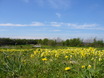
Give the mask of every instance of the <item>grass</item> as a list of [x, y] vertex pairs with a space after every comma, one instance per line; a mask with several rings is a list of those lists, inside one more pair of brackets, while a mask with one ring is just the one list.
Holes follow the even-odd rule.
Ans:
[[[37, 48], [33, 47], [35, 45], [14, 45], [16, 46], [12, 45], [8, 45], [6, 46], [0, 46], [1, 50], [2, 48], [6, 48], [17, 49], [35, 49]], [[68, 46], [54, 46], [42, 45], [41, 48], [44, 49], [62, 49], [70, 47]], [[94, 47], [97, 48], [99, 50], [104, 50], [104, 47]], [[87, 47], [83, 47], [85, 46], [81, 47], [76, 47], [79, 48], [89, 48]]]
[[103, 78], [104, 76], [104, 52], [103, 50], [99, 50], [94, 48], [84, 48], [68, 47], [62, 48], [64, 47], [51, 48], [49, 47], [44, 49], [44, 46], [43, 48], [33, 49], [0, 49], [0, 78]]

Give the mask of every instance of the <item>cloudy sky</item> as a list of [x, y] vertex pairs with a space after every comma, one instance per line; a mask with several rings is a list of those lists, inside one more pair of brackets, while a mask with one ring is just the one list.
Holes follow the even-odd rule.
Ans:
[[77, 38], [79, 37], [84, 39], [89, 38], [97, 38], [104, 39], [104, 0], [0, 0], [0, 37], [19, 38], [34, 38], [32, 39], [41, 38], [55, 38], [59, 37], [63, 39]]

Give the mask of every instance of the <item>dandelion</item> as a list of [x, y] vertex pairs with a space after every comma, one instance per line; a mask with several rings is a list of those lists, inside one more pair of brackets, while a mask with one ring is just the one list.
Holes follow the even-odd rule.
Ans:
[[70, 61], [71, 64], [74, 62]]
[[103, 59], [99, 58], [99, 62], [100, 61]]
[[68, 58], [68, 56], [65, 56], [65, 58]]
[[85, 65], [82, 65], [81, 68], [85, 68]]
[[89, 70], [91, 67], [91, 65], [88, 65]]
[[42, 58], [42, 61], [47, 61], [47, 58]]
[[70, 67], [66, 67], [65, 70], [67, 71], [71, 69]]

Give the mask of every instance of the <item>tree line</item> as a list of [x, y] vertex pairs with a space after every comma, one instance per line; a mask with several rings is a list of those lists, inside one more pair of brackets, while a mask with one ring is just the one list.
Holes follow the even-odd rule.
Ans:
[[32, 44], [37, 45], [38, 44], [52, 46], [63, 46], [78, 47], [86, 46], [93, 47], [104, 47], [104, 41], [102, 40], [97, 40], [95, 37], [92, 42], [84, 42], [82, 39], [78, 38], [69, 39], [65, 40], [61, 40], [60, 38], [56, 39], [52, 40], [54, 39], [47, 39], [49, 38], [41, 39], [18, 39], [4, 38], [0, 38], [0, 46], [11, 45], [27, 45]]

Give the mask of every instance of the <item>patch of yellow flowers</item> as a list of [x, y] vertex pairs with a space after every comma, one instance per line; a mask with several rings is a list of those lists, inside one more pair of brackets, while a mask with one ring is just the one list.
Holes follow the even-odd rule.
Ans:
[[[87, 68], [89, 69], [93, 66], [90, 65], [88, 65]], [[84, 68], [87, 66], [83, 65], [80, 67], [84, 69]]]
[[22, 52], [33, 51], [33, 49], [0, 49], [0, 52]]
[[104, 50], [101, 51], [97, 50], [95, 49], [97, 48], [91, 48], [93, 47], [87, 48], [73, 48], [71, 47], [70, 49], [70, 47], [66, 49], [53, 49], [55, 50], [49, 49], [36, 49], [34, 52], [34, 56], [43, 57], [54, 57], [59, 58], [57, 57], [63, 56], [65, 58], [73, 58], [73, 56], [76, 57], [76, 56], [80, 56], [80, 58], [83, 58], [91, 56], [97, 56], [99, 60], [100, 61], [101, 61], [103, 56], [104, 56]]
[[[71, 64], [78, 64], [81, 62], [77, 62], [78, 59], [88, 59], [89, 57], [89, 60], [95, 62], [96, 61], [100, 62], [100, 61], [104, 60], [104, 50], [98, 50], [95, 48], [90, 47], [88, 48], [77, 48], [73, 47], [75, 48], [70, 47], [69, 48], [63, 49], [36, 49], [35, 51], [32, 49], [0, 49], [0, 52], [31, 52], [29, 51], [34, 52], [30, 54], [30, 58], [35, 59], [32, 57], [36, 57], [39, 58], [37, 57], [41, 58], [42, 61], [52, 61], [54, 58], [54, 60], [60, 58], [60, 57], [64, 59], [64, 60], [68, 60], [64, 63]], [[82, 65], [80, 64], [80, 65], [82, 69], [87, 68], [89, 69], [93, 67], [93, 65], [87, 64], [87, 67], [86, 65]], [[71, 68], [72, 67], [67, 67], [63, 70], [70, 70]], [[76, 57], [76, 60], [75, 59]]]

